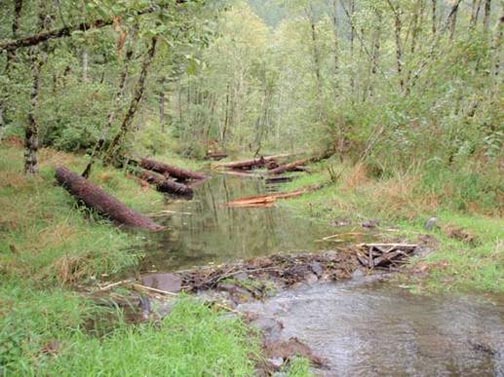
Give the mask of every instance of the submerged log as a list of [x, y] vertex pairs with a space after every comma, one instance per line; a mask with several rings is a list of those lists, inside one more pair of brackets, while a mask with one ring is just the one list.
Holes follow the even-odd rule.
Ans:
[[293, 180], [293, 177], [287, 176], [279, 176], [275, 177], [270, 177], [265, 179], [265, 183], [268, 184], [276, 184], [290, 182]]
[[192, 172], [192, 171], [176, 167], [157, 161], [145, 158], [140, 161], [140, 166], [145, 169], [160, 173], [164, 175], [168, 175], [182, 181], [193, 180], [201, 180], [206, 179], [206, 176], [200, 173]]
[[180, 196], [188, 199], [192, 198], [194, 193], [192, 188], [187, 185], [173, 181], [159, 174], [145, 170], [138, 171], [138, 169], [135, 173], [139, 178], [155, 186], [156, 190], [160, 192]]
[[308, 191], [306, 190], [299, 190], [294, 192], [274, 193], [246, 197], [227, 202], [227, 206], [232, 207], [238, 207], [242, 208], [251, 207], [271, 207], [277, 200], [281, 199], [285, 199], [295, 197], [302, 195]]
[[64, 167], [58, 167], [56, 170], [56, 178], [59, 184], [79, 200], [83, 202], [86, 206], [95, 210], [102, 215], [122, 225], [154, 231], [159, 231], [164, 229], [164, 227], [155, 223], [149, 218], [131, 209], [121, 202], [84, 178]]

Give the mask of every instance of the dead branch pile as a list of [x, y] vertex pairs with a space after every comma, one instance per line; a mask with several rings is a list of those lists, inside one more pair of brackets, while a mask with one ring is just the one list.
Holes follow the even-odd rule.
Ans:
[[375, 268], [392, 268], [399, 267], [406, 262], [408, 258], [416, 252], [418, 245], [414, 244], [388, 243], [378, 244], [377, 242], [372, 244], [358, 244], [356, 250], [356, 256], [362, 266], [372, 269]]
[[231, 279], [237, 282], [245, 279], [264, 280], [272, 282], [282, 287], [290, 286], [296, 283], [305, 282], [311, 279], [328, 281], [349, 278], [359, 265], [354, 253], [339, 251], [331, 251], [319, 254], [275, 255], [268, 257], [260, 257], [248, 261], [218, 266], [178, 272], [178, 275], [182, 277], [182, 290], [192, 292], [217, 288]]

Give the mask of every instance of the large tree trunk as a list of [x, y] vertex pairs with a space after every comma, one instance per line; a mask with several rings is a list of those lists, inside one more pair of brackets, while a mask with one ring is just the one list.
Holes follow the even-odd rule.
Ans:
[[286, 172], [293, 171], [299, 171], [301, 167], [310, 162], [310, 159], [301, 159], [303, 160], [299, 160], [279, 166], [274, 169], [271, 170], [267, 173], [270, 175], [277, 175], [282, 174]]
[[208, 178], [205, 175], [169, 165], [164, 163], [149, 159], [145, 158], [141, 160], [139, 165], [143, 168], [149, 170], [165, 175], [175, 178], [182, 181], [191, 180], [200, 180]]
[[91, 173], [92, 168], [96, 160], [97, 159], [101, 158], [105, 148], [105, 143], [107, 135], [111, 129], [116, 118], [117, 112], [119, 111], [122, 101], [129, 72], [129, 67], [133, 54], [133, 50], [134, 40], [127, 50], [125, 55], [123, 68], [119, 80], [119, 85], [114, 100], [114, 104], [108, 115], [106, 124], [102, 131], [102, 133], [91, 154], [90, 160], [82, 174], [83, 178], [88, 178]]
[[139, 178], [155, 186], [157, 191], [174, 195], [189, 199], [192, 199], [194, 193], [192, 188], [184, 184], [178, 183], [169, 179], [162, 175], [146, 170], [138, 170], [134, 172]]
[[153, 37], [147, 54], [143, 62], [139, 78], [135, 88], [134, 95], [132, 99], [128, 110], [121, 125], [120, 129], [112, 141], [103, 159], [105, 164], [118, 163], [122, 158], [120, 151], [122, 143], [127, 133], [129, 132], [135, 116], [139, 108], [145, 89], [147, 75], [155, 54], [158, 37]]
[[28, 122], [25, 131], [25, 159], [24, 170], [25, 174], [29, 174], [33, 175], [38, 173], [38, 164], [37, 153], [39, 145], [39, 127], [35, 115], [38, 104], [38, 98], [40, 90], [40, 83], [41, 69], [43, 65], [43, 62], [38, 51], [34, 51], [32, 59], [32, 72], [33, 82], [31, 94], [30, 109], [28, 115]]
[[64, 167], [58, 167], [56, 170], [56, 178], [59, 184], [79, 200], [83, 202], [86, 206], [95, 210], [102, 215], [109, 218], [121, 225], [155, 231], [159, 231], [164, 229], [164, 227], [155, 223], [149, 218], [131, 209], [118, 200], [84, 178]]

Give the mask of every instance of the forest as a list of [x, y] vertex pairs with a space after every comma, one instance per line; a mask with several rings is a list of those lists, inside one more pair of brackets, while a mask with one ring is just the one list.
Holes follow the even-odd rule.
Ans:
[[[209, 275], [181, 275], [185, 287], [219, 289], [228, 282], [262, 301], [270, 287], [253, 274], [259, 269], [274, 270], [284, 290], [293, 284], [279, 268], [254, 259], [251, 266], [219, 265], [253, 257], [273, 258], [287, 270], [305, 259], [275, 259], [276, 253], [333, 251], [342, 245], [360, 248], [355, 260], [340, 271], [358, 268], [372, 270], [375, 263], [420, 252], [399, 267], [393, 283], [412, 292], [496, 294], [499, 309], [504, 291], [504, 6], [502, 0], [6, 0], [0, 2], [0, 238], [0, 376], [23, 375], [275, 375], [309, 376], [322, 361], [297, 343], [289, 356], [270, 353], [273, 347], [252, 331], [241, 313], [224, 325], [221, 311], [237, 314], [235, 305], [198, 302], [190, 293], [164, 297], [170, 303], [170, 315], [150, 321], [156, 310], [142, 306], [149, 295], [162, 294], [131, 280], [146, 273], [205, 266], [217, 269]], [[244, 268], [251, 273], [244, 283], [235, 278]], [[317, 239], [317, 243], [294, 243], [293, 238]], [[247, 239], [238, 251], [237, 232]], [[140, 227], [154, 232], [131, 230], [117, 225]], [[321, 279], [310, 258], [311, 273]], [[332, 263], [317, 259], [324, 270]], [[191, 221], [174, 218], [190, 213]], [[470, 369], [449, 370], [463, 375]], [[128, 308], [136, 307], [133, 320]], [[280, 356], [280, 366], [270, 366]]]

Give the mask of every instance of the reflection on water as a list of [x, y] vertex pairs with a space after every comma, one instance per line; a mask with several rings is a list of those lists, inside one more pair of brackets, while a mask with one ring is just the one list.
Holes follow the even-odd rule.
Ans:
[[502, 297], [491, 302], [481, 297], [471, 296], [440, 296], [430, 297], [413, 295], [404, 290], [381, 284], [360, 284], [349, 282], [313, 286], [283, 293], [264, 304], [250, 304], [241, 309], [261, 312], [266, 316], [274, 317], [283, 323], [285, 338], [295, 336], [310, 345], [316, 353], [329, 359], [331, 369], [323, 373], [328, 376], [504, 376], [504, 301]]
[[217, 263], [271, 254], [278, 252], [315, 251], [329, 246], [315, 241], [331, 233], [329, 226], [314, 222], [307, 219], [295, 216], [285, 208], [228, 208], [225, 204], [229, 201], [238, 198], [267, 192], [271, 190], [262, 180], [225, 176], [214, 177], [196, 189], [194, 199], [190, 201], [177, 201], [167, 207], [174, 212], [165, 218], [163, 224], [169, 227], [170, 231], [152, 235], [146, 251], [147, 257], [143, 268], [163, 270], [186, 268], [211, 262]]

